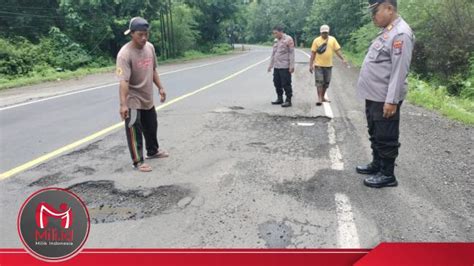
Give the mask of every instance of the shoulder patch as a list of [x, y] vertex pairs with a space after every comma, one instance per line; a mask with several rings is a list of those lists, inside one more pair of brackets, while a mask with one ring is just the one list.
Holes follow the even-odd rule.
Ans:
[[121, 67], [117, 67], [116, 71], [116, 75], [119, 76], [121, 76], [123, 73], [123, 69]]
[[402, 53], [403, 47], [404, 42], [400, 40], [396, 40], [396, 42], [395, 40], [393, 44], [394, 54], [396, 55], [400, 55]]

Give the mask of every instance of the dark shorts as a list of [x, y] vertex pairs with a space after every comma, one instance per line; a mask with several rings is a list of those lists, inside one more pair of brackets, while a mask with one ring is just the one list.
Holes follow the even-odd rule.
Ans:
[[314, 70], [315, 76], [315, 82], [317, 87], [323, 87], [327, 89], [329, 86], [331, 80], [332, 72], [332, 67], [323, 67], [315, 66], [315, 72]]

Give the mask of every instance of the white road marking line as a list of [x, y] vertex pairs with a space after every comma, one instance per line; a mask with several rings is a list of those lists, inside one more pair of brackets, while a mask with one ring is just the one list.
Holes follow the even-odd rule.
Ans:
[[344, 164], [342, 161], [342, 155], [341, 153], [338, 145], [335, 146], [330, 149], [330, 154], [329, 154], [331, 161], [331, 169], [335, 170], [340, 171], [344, 170]]
[[338, 224], [338, 237], [337, 239], [339, 248], [360, 248], [360, 244], [356, 226], [354, 220], [355, 220], [353, 214], [351, 205], [348, 197], [344, 194], [337, 193], [335, 196], [336, 207], [336, 211]]
[[6, 107], [0, 108], [0, 111], [2, 111], [15, 108], [32, 104], [41, 102], [55, 99], [68, 96], [86, 92], [100, 89], [112, 86], [115, 86], [119, 84], [117, 83], [110, 83], [112, 84], [108, 84], [100, 86], [82, 90], [71, 92], [49, 97], [31, 101], [28, 101], [23, 103], [11, 105]]
[[330, 150], [329, 155], [331, 162], [331, 169], [340, 171], [344, 170], [344, 164], [342, 160], [342, 155], [340, 151], [340, 149], [338, 145], [336, 145], [336, 138], [335, 129], [332, 122], [331, 122], [329, 123], [328, 124], [328, 130], [329, 144], [333, 146]]
[[[50, 100], [77, 94], [86, 92], [100, 89], [113, 86], [118, 86], [119, 82], [112, 83], [103, 85], [95, 87], [71, 92], [49, 97], [43, 98], [37, 100], [29, 101], [0, 108], [0, 111], [2, 111], [19, 107], [37, 103]], [[184, 68], [172, 71], [161, 73], [158, 75], [163, 76], [180, 72], [195, 69], [204, 67], [221, 63], [233, 60], [251, 54], [247, 53], [245, 54], [219, 61], [200, 65], [191, 67]]]
[[[360, 248], [360, 244], [356, 226], [354, 220], [355, 220], [352, 212], [352, 208], [348, 197], [344, 194], [336, 193], [335, 197], [338, 226], [338, 237], [337, 239], [339, 248]], [[342, 155], [339, 147], [337, 144], [336, 133], [332, 120], [328, 125], [328, 130], [329, 144], [333, 146], [330, 150], [331, 169], [340, 171], [344, 170], [344, 164], [342, 160]], [[327, 101], [323, 103], [326, 116], [334, 119], [334, 114], [330, 105]], [[297, 50], [303, 53], [310, 58], [310, 55], [303, 51]], [[328, 98], [326, 94], [327, 100]]]
[[336, 143], [336, 138], [335, 129], [331, 124], [331, 123], [328, 124], [328, 128], [329, 144], [331, 145], [335, 145]]
[[323, 105], [325, 112], [326, 116], [332, 119], [333, 117], [334, 119], [334, 115], [331, 107], [329, 103], [328, 102], [324, 102]]
[[[329, 103], [328, 102], [324, 102], [323, 105], [325, 112], [326, 116], [330, 118], [334, 118], [334, 115], [331, 107]], [[304, 51], [297, 49], [297, 50], [305, 55], [309, 58], [311, 58], [311, 56], [307, 53]], [[329, 100], [329, 99], [326, 92], [325, 98]]]

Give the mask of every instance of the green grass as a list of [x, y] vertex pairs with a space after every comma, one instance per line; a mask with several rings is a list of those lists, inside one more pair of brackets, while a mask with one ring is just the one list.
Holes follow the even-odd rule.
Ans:
[[352, 65], [360, 67], [362, 64], [364, 60], [365, 56], [365, 54], [359, 53], [355, 53], [348, 51], [344, 51], [344, 54], [348, 60]]
[[420, 80], [414, 77], [409, 77], [409, 89], [408, 99], [410, 103], [432, 110], [437, 111], [449, 118], [470, 125], [474, 125], [474, 101], [458, 97], [449, 96], [446, 90], [446, 88], [441, 86], [437, 88], [435, 88], [427, 82]]
[[0, 90], [17, 87], [32, 85], [44, 82], [62, 80], [71, 79], [85, 76], [90, 74], [103, 73], [110, 72], [114, 70], [115, 66], [106, 66], [108, 67], [92, 68], [83, 68], [73, 71], [56, 72], [54, 69], [47, 70], [40, 73], [34, 73], [29, 76], [25, 77], [19, 77], [14, 79], [10, 79], [0, 78]]
[[[89, 67], [83, 68], [73, 71], [58, 72], [52, 68], [45, 69], [40, 73], [34, 72], [28, 76], [13, 78], [15, 79], [0, 78], [0, 90], [31, 85], [52, 81], [64, 80], [82, 77], [87, 75], [94, 74], [105, 73], [114, 71], [115, 66], [111, 65], [112, 66], [100, 67]], [[220, 47], [212, 51], [215, 53], [204, 53], [192, 50], [185, 53], [184, 57], [159, 61], [159, 64], [163, 64], [178, 63], [192, 60], [203, 59], [232, 53], [234, 51], [221, 48]]]
[[[474, 101], [470, 99], [459, 97], [450, 96], [447, 92], [445, 87], [442, 86], [436, 87], [425, 81], [420, 80], [414, 76], [409, 76], [409, 84], [408, 101], [413, 104], [431, 110], [438, 112], [447, 117], [453, 120], [461, 122], [468, 125], [474, 125]], [[365, 55], [363, 54], [357, 54], [349, 52], [345, 52], [346, 57], [350, 60], [352, 64], [359, 67], [362, 65]]]

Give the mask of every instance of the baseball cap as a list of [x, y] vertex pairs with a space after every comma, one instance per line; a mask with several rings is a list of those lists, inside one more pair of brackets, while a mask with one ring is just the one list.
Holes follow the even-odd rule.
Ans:
[[125, 35], [127, 35], [132, 31], [148, 31], [149, 27], [149, 23], [144, 19], [140, 17], [135, 17], [131, 19], [129, 25], [129, 29], [124, 32]]
[[320, 29], [320, 33], [329, 33], [330, 29], [331, 28], [327, 25], [322, 25]]
[[385, 0], [368, 0], [369, 4], [368, 8], [371, 9], [372, 9], [379, 5], [380, 4], [384, 3], [385, 2], [387, 1]]

